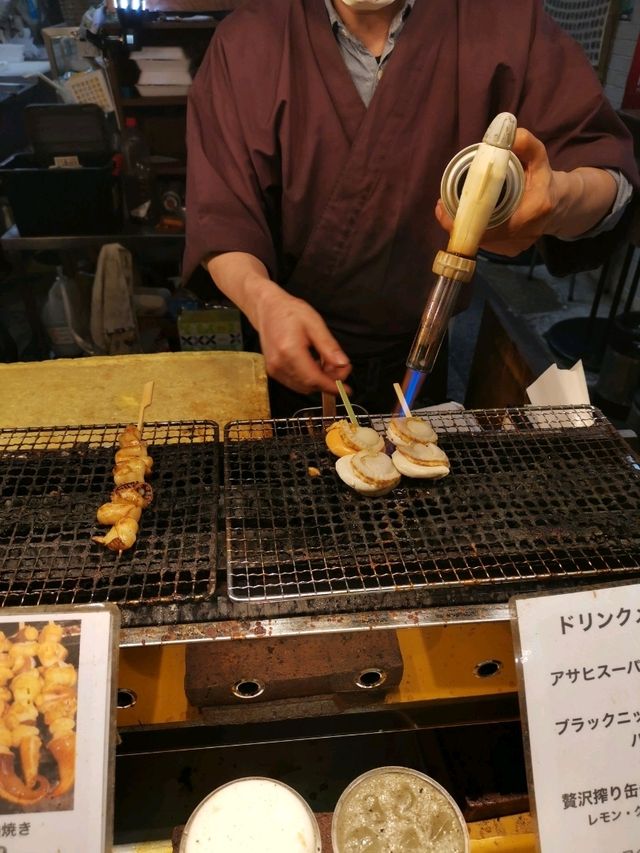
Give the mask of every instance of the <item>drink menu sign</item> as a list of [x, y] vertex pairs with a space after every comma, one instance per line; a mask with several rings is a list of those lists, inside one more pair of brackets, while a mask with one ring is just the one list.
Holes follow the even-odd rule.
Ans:
[[587, 853], [637, 853], [640, 849], [640, 583], [587, 589], [576, 592], [513, 598], [511, 604], [532, 809], [537, 821], [539, 847], [542, 853], [566, 853], [569, 849]]
[[86, 853], [110, 849], [112, 827], [113, 715], [114, 668], [117, 658], [118, 610], [110, 605], [89, 607], [17, 608], [0, 610], [0, 853]]

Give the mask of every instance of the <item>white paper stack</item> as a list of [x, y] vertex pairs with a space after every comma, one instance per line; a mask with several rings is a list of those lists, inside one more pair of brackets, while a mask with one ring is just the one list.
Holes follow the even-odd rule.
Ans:
[[166, 47], [144, 47], [130, 54], [130, 58], [135, 61], [141, 72], [136, 87], [140, 95], [146, 97], [162, 97], [185, 96], [192, 81], [189, 61], [182, 48], [175, 46]]

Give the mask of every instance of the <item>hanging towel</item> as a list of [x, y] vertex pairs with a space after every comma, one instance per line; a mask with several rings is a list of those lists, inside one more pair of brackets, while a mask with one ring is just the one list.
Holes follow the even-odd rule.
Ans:
[[138, 326], [133, 301], [133, 263], [131, 253], [119, 244], [105, 244], [99, 254], [92, 292], [91, 319], [91, 335], [95, 344], [106, 354], [121, 354], [142, 352]]

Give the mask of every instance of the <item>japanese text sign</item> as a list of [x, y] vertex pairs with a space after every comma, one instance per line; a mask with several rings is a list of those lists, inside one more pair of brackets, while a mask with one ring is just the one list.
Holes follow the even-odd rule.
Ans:
[[117, 660], [118, 609], [112, 605], [4, 608], [0, 612], [0, 853], [98, 853], [110, 848], [112, 829], [112, 798], [114, 739], [113, 706], [114, 670]]
[[528, 747], [530, 793], [538, 827], [541, 853], [565, 853], [571, 849], [587, 853], [638, 853], [640, 849], [640, 584], [626, 584], [561, 594], [515, 597], [511, 602], [525, 740]]

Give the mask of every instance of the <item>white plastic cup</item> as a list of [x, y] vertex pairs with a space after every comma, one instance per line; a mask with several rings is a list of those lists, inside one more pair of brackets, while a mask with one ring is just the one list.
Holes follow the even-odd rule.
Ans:
[[276, 780], [263, 777], [246, 777], [222, 785], [207, 796], [196, 808], [188, 820], [181, 839], [179, 853], [238, 853], [243, 850], [255, 853], [321, 853], [322, 846], [319, 828], [315, 816], [306, 801], [292, 788]]
[[334, 853], [354, 853], [365, 850], [369, 853], [388, 853], [395, 850], [404, 853], [469, 853], [470, 844], [467, 826], [457, 805], [448, 792], [434, 780], [424, 774], [409, 768], [388, 766], [368, 771], [357, 778], [345, 789], [337, 803], [332, 820], [332, 843]]

